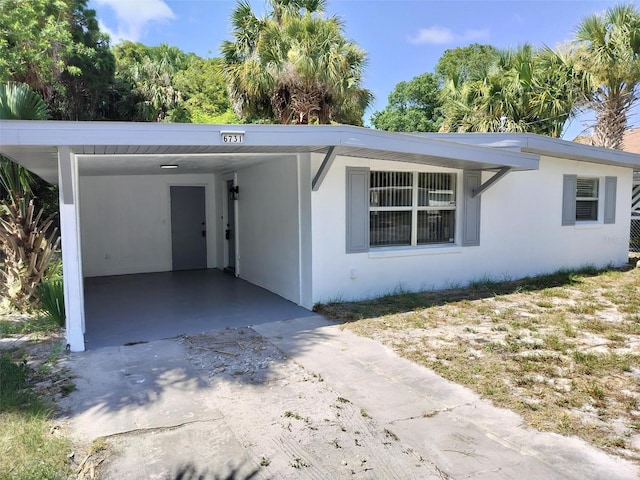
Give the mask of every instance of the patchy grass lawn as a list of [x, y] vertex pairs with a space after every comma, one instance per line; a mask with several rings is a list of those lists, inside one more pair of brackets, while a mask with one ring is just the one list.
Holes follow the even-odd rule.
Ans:
[[519, 412], [529, 426], [566, 435], [576, 435], [607, 451], [640, 462], [640, 268], [623, 270], [564, 272], [512, 282], [478, 282], [467, 288], [438, 292], [404, 293], [364, 302], [328, 304], [320, 306], [321, 312], [330, 318], [347, 322], [345, 327], [360, 335], [371, 337], [389, 346], [402, 356], [432, 369], [444, 377], [469, 387], [495, 404]]
[[[68, 456], [71, 450], [71, 443], [63, 437], [52, 422], [53, 400], [56, 395], [64, 395], [73, 389], [74, 384], [56, 364], [62, 352], [62, 346], [49, 323], [36, 319], [12, 317], [6, 316], [0, 323], [0, 338], [5, 340], [0, 347], [0, 480], [18, 480], [65, 479], [70, 477], [71, 469]], [[29, 333], [29, 340], [16, 346], [12, 343], [12, 335]]]

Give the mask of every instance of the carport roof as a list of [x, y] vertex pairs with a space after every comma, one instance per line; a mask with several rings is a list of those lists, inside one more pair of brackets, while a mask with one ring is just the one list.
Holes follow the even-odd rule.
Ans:
[[[172, 173], [213, 173], [230, 171], [267, 159], [271, 156], [316, 152], [324, 155], [333, 147], [333, 153], [346, 156], [425, 164], [445, 167], [481, 170], [493, 170], [507, 167], [514, 170], [534, 170], [538, 168], [539, 157], [535, 154], [463, 144], [459, 142], [379, 131], [360, 127], [337, 125], [305, 126], [275, 125], [220, 125], [95, 122], [32, 121], [0, 120], [0, 152], [52, 183], [57, 183], [58, 147], [67, 146], [77, 155], [80, 175], [122, 175], [167, 173], [158, 167], [163, 164], [175, 164], [181, 167]], [[224, 143], [222, 136], [226, 132], [244, 132], [243, 143]]]

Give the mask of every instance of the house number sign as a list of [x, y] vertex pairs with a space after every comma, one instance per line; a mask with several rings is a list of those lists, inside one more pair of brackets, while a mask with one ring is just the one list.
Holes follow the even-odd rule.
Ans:
[[226, 132], [221, 132], [222, 142], [228, 144], [235, 144], [244, 143], [244, 136], [245, 132]]

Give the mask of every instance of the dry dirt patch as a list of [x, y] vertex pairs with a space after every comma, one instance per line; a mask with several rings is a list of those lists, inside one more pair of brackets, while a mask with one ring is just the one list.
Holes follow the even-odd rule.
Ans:
[[468, 288], [442, 292], [404, 293], [369, 302], [333, 304], [320, 307], [323, 313], [332, 318], [350, 322], [344, 325], [356, 333], [373, 338], [391, 347], [402, 356], [433, 369], [446, 378], [470, 387], [496, 404], [517, 411], [532, 427], [567, 435], [576, 435], [612, 453], [640, 462], [640, 268], [623, 271], [560, 273], [555, 275], [516, 282], [479, 282]]

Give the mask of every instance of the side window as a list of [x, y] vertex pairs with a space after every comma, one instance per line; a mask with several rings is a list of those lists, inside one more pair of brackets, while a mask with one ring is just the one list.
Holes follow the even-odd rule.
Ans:
[[592, 177], [572, 175], [564, 175], [563, 182], [562, 225], [565, 226], [583, 222], [600, 222], [606, 224], [615, 224], [617, 187], [617, 177]]
[[598, 221], [599, 201], [599, 195], [600, 191], [598, 178], [584, 177], [577, 177], [576, 188], [576, 214], [575, 218], [576, 222], [587, 221]]

